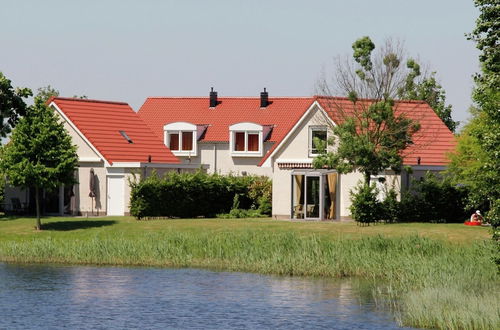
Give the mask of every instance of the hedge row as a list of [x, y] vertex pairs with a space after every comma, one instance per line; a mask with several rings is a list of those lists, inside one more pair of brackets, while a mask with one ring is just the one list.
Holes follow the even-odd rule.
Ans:
[[131, 191], [130, 210], [131, 214], [138, 219], [149, 217], [177, 217], [182, 218], [205, 217], [213, 217], [221, 213], [226, 213], [231, 210], [235, 195], [239, 197], [239, 207], [243, 209], [258, 208], [265, 202], [261, 197], [263, 193], [254, 190], [272, 186], [268, 178], [253, 176], [242, 176], [207, 174], [199, 171], [194, 173], [184, 173], [170, 172], [160, 179], [155, 173], [142, 181], [130, 181]]
[[429, 172], [421, 181], [415, 180], [412, 184], [409, 191], [403, 194], [399, 203], [399, 221], [436, 222], [452, 223], [465, 222], [473, 211], [467, 204], [468, 188], [464, 186], [458, 186], [452, 183], [448, 177], [439, 178]]
[[414, 180], [409, 190], [402, 193], [401, 199], [398, 201], [396, 192], [392, 189], [386, 190], [386, 196], [384, 201], [379, 201], [377, 198], [379, 192], [374, 185], [370, 186], [362, 185], [358, 186], [351, 194], [351, 199], [352, 203], [350, 209], [353, 217], [357, 222], [366, 223], [382, 221], [389, 222], [441, 222], [448, 223], [465, 221], [472, 211], [467, 205], [467, 201], [468, 191], [466, 187], [454, 185], [448, 178], [438, 178], [432, 174], [428, 174], [420, 181]]

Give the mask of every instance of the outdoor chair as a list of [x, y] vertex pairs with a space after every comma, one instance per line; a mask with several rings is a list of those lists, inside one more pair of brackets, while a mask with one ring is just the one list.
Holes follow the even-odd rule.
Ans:
[[311, 217], [317, 217], [314, 215], [318, 214], [319, 206], [320, 205], [314, 204], [309, 204], [311, 205], [307, 205], [306, 211], [307, 210], [306, 216]]
[[301, 204], [299, 204], [294, 206], [294, 218], [297, 219], [302, 219], [304, 218], [303, 205]]

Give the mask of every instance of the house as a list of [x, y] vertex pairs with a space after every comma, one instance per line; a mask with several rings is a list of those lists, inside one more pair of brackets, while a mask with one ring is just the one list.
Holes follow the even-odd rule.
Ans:
[[[54, 213], [123, 215], [128, 214], [130, 189], [127, 182], [133, 175], [146, 176], [153, 168], [161, 174], [167, 171], [193, 171], [201, 167], [210, 173], [269, 176], [273, 181], [272, 213], [274, 218], [316, 220], [349, 218], [350, 192], [362, 178], [361, 173], [338, 174], [335, 170], [314, 169], [311, 163], [318, 153], [313, 143], [314, 138], [327, 141], [331, 134], [331, 128], [342, 120], [338, 109], [349, 112], [353, 104], [346, 98], [317, 96], [307, 97], [270, 97], [266, 89], [257, 97], [221, 97], [212, 89], [208, 97], [149, 97], [136, 114], [127, 103], [61, 98], [49, 99], [49, 104], [61, 119], [78, 148], [79, 166], [76, 174], [79, 184], [74, 187], [63, 187], [45, 202], [52, 206]], [[400, 101], [395, 104], [396, 111], [420, 122], [422, 128], [414, 136], [414, 143], [404, 153], [404, 163], [413, 170], [396, 173], [388, 170], [378, 174], [374, 179], [384, 178], [386, 183], [400, 191], [409, 185], [412, 177], [420, 178], [428, 171], [441, 172], [447, 164], [446, 153], [454, 148], [454, 136], [429, 106], [422, 101]], [[16, 195], [26, 202], [30, 200], [29, 192], [12, 191], [10, 195]], [[96, 197], [91, 197], [91, 183]], [[381, 186], [383, 180], [374, 180]]]
[[[359, 172], [342, 175], [333, 170], [313, 169], [312, 160], [318, 153], [313, 144], [315, 137], [326, 141], [332, 132], [329, 128], [340, 121], [339, 108], [349, 111], [353, 104], [348, 99], [317, 96], [309, 97], [270, 97], [265, 88], [259, 97], [227, 97], [219, 98], [217, 92], [212, 90], [208, 97], [152, 97], [147, 99], [138, 112], [139, 116], [159, 139], [177, 156], [182, 164], [206, 165], [208, 172], [265, 175], [273, 179], [273, 217], [288, 219], [339, 219], [349, 216], [350, 192], [363, 177]], [[454, 136], [429, 106], [422, 101], [402, 101], [395, 104], [396, 111], [420, 122], [421, 129], [414, 137], [414, 144], [405, 151], [404, 164], [412, 168], [411, 172], [394, 173], [388, 170], [375, 177], [384, 177], [385, 181], [400, 191], [409, 185], [412, 177], [422, 177], [426, 171], [443, 171], [447, 162], [445, 154], [454, 148]], [[380, 185], [382, 180], [375, 180]]]
[[[153, 133], [127, 103], [56, 97], [50, 99], [47, 103], [55, 112], [72, 138], [73, 142], [77, 147], [79, 161], [75, 176], [79, 183], [74, 186], [61, 186], [57, 192], [43, 191], [43, 213], [58, 215], [68, 214], [77, 215], [129, 215], [130, 188], [127, 181], [135, 174], [140, 176], [153, 169], [160, 171], [172, 170], [183, 171], [196, 170], [197, 165], [181, 164], [179, 160]], [[17, 198], [23, 203], [33, 208], [33, 192], [10, 187], [6, 191], [7, 200], [12, 197]]]

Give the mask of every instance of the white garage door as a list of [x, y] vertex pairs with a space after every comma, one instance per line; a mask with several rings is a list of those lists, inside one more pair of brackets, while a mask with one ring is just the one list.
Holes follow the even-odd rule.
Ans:
[[107, 181], [108, 179], [107, 200], [107, 215], [120, 215], [120, 216], [124, 215], [124, 176], [108, 176]]

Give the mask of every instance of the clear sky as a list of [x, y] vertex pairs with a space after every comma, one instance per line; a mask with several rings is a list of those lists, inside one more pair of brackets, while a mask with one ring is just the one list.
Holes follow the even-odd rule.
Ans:
[[220, 96], [257, 96], [264, 86], [272, 96], [306, 96], [314, 94], [316, 82], [323, 68], [331, 68], [333, 56], [350, 54], [352, 42], [367, 34], [378, 45], [388, 36], [404, 40], [408, 52], [430, 65], [447, 92], [447, 101], [453, 105], [455, 120], [466, 120], [471, 102], [472, 75], [478, 71], [478, 53], [473, 42], [466, 40], [464, 35], [473, 29], [478, 13], [471, 0], [322, 0], [247, 0], [141, 0], [29, 1], [0, 0], [0, 70], [17, 86], [36, 88], [49, 84], [60, 91], [62, 96], [86, 95], [90, 98], [128, 102], [137, 111], [147, 96], [208, 96], [209, 88], [214, 85]]

